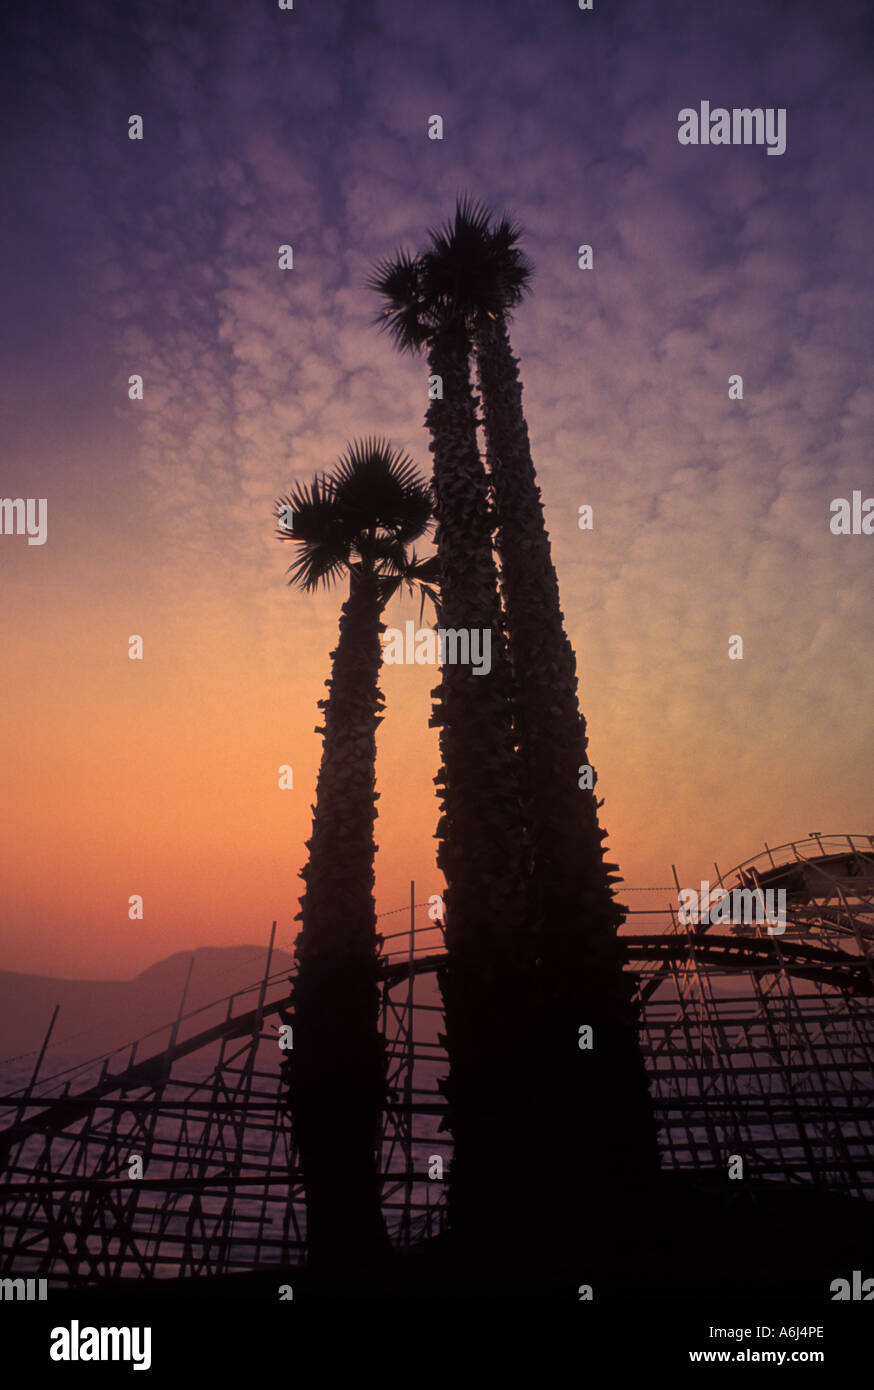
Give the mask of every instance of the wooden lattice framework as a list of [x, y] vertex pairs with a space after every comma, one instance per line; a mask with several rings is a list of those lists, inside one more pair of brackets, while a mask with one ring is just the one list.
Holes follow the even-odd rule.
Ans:
[[[225, 1017], [206, 1028], [181, 1005], [165, 1046], [139, 1061], [140, 1043], [63, 1077], [50, 1077], [48, 1035], [26, 1090], [0, 1099], [0, 1272], [4, 1277], [44, 1276], [54, 1288], [137, 1276], [166, 1277], [217, 1275], [302, 1260], [306, 1219], [289, 1122], [279, 1099], [279, 1027], [288, 1007], [288, 976], [271, 968], [275, 924], [263, 979], [221, 1001]], [[784, 935], [771, 937], [763, 926], [691, 927], [679, 924], [673, 907], [641, 916], [647, 929], [623, 935], [641, 1006], [641, 1037], [660, 1129], [664, 1169], [724, 1173], [729, 1156], [739, 1153], [753, 1178], [829, 1188], [867, 1198], [874, 1196], [874, 847], [871, 836], [816, 836], [764, 852], [717, 879], [720, 886], [785, 886], [789, 918]], [[407, 928], [382, 939], [382, 1019], [389, 1052], [391, 1099], [386, 1109], [381, 1151], [386, 1216], [396, 1245], [411, 1246], [443, 1228], [443, 1184], [428, 1177], [431, 1155], [451, 1159], [451, 1138], [439, 1129], [444, 1106], [436, 1082], [447, 1066], [438, 1040], [441, 1012], [434, 970], [443, 958], [441, 924], [417, 925], [413, 891]], [[143, 1178], [129, 1177], [129, 1159], [136, 1153], [143, 1159]]]

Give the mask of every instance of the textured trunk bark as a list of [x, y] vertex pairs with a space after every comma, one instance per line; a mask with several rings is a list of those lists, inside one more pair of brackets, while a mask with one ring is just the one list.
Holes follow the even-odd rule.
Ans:
[[[659, 1170], [656, 1131], [632, 1002], [633, 983], [624, 970], [615, 931], [625, 915], [613, 899], [611, 865], [605, 865], [595, 792], [579, 788], [579, 766], [589, 763], [585, 720], [579, 710], [575, 655], [567, 637], [522, 404], [521, 386], [505, 323], [498, 319], [477, 336], [477, 362], [495, 504], [523, 775], [523, 793], [532, 854], [531, 925], [537, 939], [539, 994], [528, 1098], [533, 1104], [539, 1141], [533, 1169], [549, 1194], [545, 1212], [564, 1206], [568, 1218], [576, 1202], [580, 1218], [594, 1192], [610, 1186], [623, 1191], [651, 1179]], [[594, 1028], [594, 1049], [582, 1052], [576, 1043], [580, 1024]]]
[[293, 988], [294, 1046], [285, 1063], [295, 1140], [299, 1148], [306, 1195], [309, 1261], [315, 1269], [340, 1275], [354, 1265], [370, 1263], [388, 1252], [388, 1239], [381, 1209], [381, 1184], [376, 1156], [386, 1095], [386, 1056], [379, 1024], [376, 923], [374, 899], [375, 739], [382, 699], [379, 691], [381, 604], [375, 576], [366, 574], [353, 582], [342, 612], [327, 700], [320, 702], [324, 709], [324, 741], [301, 908], [302, 927], [296, 946], [298, 969]]
[[468, 334], [450, 326], [434, 340], [429, 355], [430, 371], [443, 379], [443, 399], [430, 404], [426, 420], [432, 434], [437, 542], [441, 575], [440, 623], [447, 628], [485, 628], [491, 633], [491, 673], [475, 676], [469, 666], [444, 665], [431, 723], [439, 727], [442, 758], [438, 861], [446, 877], [447, 967], [441, 974], [450, 1075], [443, 1085], [455, 1147], [448, 1192], [451, 1229], [464, 1246], [481, 1249], [500, 1239], [516, 1183], [505, 1162], [507, 1141], [518, 1116], [514, 1078], [520, 1035], [511, 981], [525, 970], [524, 891], [525, 851], [506, 656], [486, 480], [476, 436], [476, 402], [471, 390]]
[[429, 359], [431, 371], [443, 379], [444, 399], [432, 402], [426, 417], [432, 436], [437, 547], [441, 574], [440, 623], [444, 628], [488, 630], [491, 644], [491, 669], [489, 675], [475, 675], [471, 666], [444, 664], [432, 723], [440, 728], [444, 771], [442, 798], [445, 821], [438, 861], [447, 878], [447, 945], [460, 956], [486, 968], [515, 949], [522, 916], [522, 840], [518, 774], [507, 663], [486, 477], [477, 442], [475, 405], [469, 378], [469, 340], [462, 330], [447, 330], [434, 342]]

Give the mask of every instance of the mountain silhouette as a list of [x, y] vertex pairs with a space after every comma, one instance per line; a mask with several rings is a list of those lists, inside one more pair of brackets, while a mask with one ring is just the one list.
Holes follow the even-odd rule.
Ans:
[[[120, 981], [65, 979], [0, 970], [0, 1060], [39, 1049], [56, 1003], [60, 1009], [41, 1074], [50, 1075], [52, 1054], [68, 1052], [79, 1057], [95, 1056], [120, 1047], [157, 1029], [161, 1030], [141, 1045], [137, 1056], [145, 1057], [167, 1046], [170, 1025], [175, 1020], [192, 956], [194, 963], [185, 1004], [186, 1014], [222, 1000], [229, 994], [257, 984], [262, 979], [268, 951], [262, 946], [248, 945], [232, 947], [202, 947], [192, 952], [178, 952], [153, 964], [134, 978]], [[285, 951], [274, 951], [270, 974], [280, 976], [270, 987], [269, 998], [285, 992], [293, 957]], [[225, 1003], [185, 1021], [180, 1036], [184, 1038], [210, 1026], [226, 1015]], [[254, 989], [234, 1003], [235, 1014], [254, 1007], [258, 998]]]

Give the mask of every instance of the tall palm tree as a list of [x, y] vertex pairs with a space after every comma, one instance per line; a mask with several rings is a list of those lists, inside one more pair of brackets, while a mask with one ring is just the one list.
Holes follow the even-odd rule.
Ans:
[[324, 711], [323, 746], [299, 919], [303, 921], [296, 945], [297, 973], [293, 984], [294, 1044], [284, 1068], [306, 1195], [309, 1261], [313, 1267], [326, 1272], [373, 1260], [388, 1251], [376, 1154], [386, 1094], [386, 1059], [379, 1024], [374, 868], [376, 730], [384, 703], [379, 688], [381, 614], [387, 601], [405, 584], [436, 601], [434, 559], [420, 560], [407, 548], [427, 531], [432, 515], [432, 494], [410, 459], [381, 439], [351, 443], [330, 474], [299, 485], [277, 503], [278, 536], [300, 547], [288, 582], [309, 593], [349, 575], [349, 593], [342, 610], [327, 699], [318, 702]]
[[[402, 343], [421, 341], [424, 329], [447, 322], [464, 325], [466, 351], [476, 348], [513, 678], [513, 699], [521, 759], [521, 785], [532, 870], [526, 895], [527, 940], [517, 955], [533, 961], [524, 980], [515, 982], [520, 1017], [526, 1018], [529, 1050], [515, 1062], [518, 1107], [532, 1140], [526, 1146], [526, 1170], [543, 1222], [571, 1221], [575, 1199], [577, 1222], [591, 1203], [591, 1192], [648, 1180], [657, 1170], [658, 1158], [646, 1076], [639, 1050], [631, 983], [624, 973], [616, 931], [624, 916], [613, 898], [613, 865], [605, 864], [594, 791], [579, 786], [579, 768], [588, 762], [586, 727], [579, 708], [574, 654], [567, 639], [521, 401], [521, 388], [509, 341], [508, 321], [527, 289], [532, 269], [518, 248], [519, 229], [506, 219], [496, 223], [484, 208], [461, 199], [452, 220], [431, 234], [424, 253], [399, 259], [381, 283], [387, 302], [384, 320]], [[584, 1054], [575, 1044], [581, 1024], [593, 1025], [595, 1048]]]
[[[592, 787], [580, 786], [579, 768], [589, 765], [586, 723], [579, 706], [575, 655], [567, 637], [523, 407], [518, 365], [510, 345], [509, 320], [530, 286], [533, 268], [519, 247], [520, 227], [507, 218], [494, 219], [484, 207], [461, 201], [453, 222], [432, 238], [427, 256], [433, 278], [438, 267], [447, 296], [462, 292], [473, 333], [501, 567], [532, 864], [530, 905], [542, 963], [543, 1013], [538, 1032], [545, 1084], [539, 1087], [541, 1134], [553, 1136], [552, 1150], [573, 1153], [572, 1181], [577, 1190], [610, 1181], [626, 1191], [630, 1183], [653, 1177], [658, 1167], [656, 1135], [632, 1002], [632, 982], [624, 971], [616, 931], [625, 916], [613, 898], [614, 865], [605, 863], [593, 772]], [[585, 1060], [569, 1044], [583, 1022], [594, 1026], [595, 1048]], [[574, 1112], [560, 1098], [576, 1093], [583, 1102]], [[592, 1144], [591, 1125], [598, 1127], [598, 1143]]]
[[478, 677], [469, 666], [444, 664], [431, 722], [440, 729], [442, 768], [436, 782], [442, 793], [438, 861], [446, 879], [447, 968], [441, 975], [450, 1076], [444, 1086], [455, 1149], [449, 1184], [449, 1207], [454, 1232], [485, 1244], [497, 1235], [490, 1217], [504, 1208], [498, 1190], [506, 1174], [508, 1194], [513, 1186], [505, 1161], [506, 1136], [517, 1112], [508, 1052], [519, 1033], [519, 1018], [512, 1019], [509, 975], [523, 976], [528, 965], [523, 934], [525, 850], [512, 711], [487, 481], [478, 445], [476, 405], [470, 378], [471, 324], [463, 308], [434, 285], [428, 264], [402, 251], [376, 267], [367, 284], [383, 299], [378, 321], [401, 351], [426, 350], [430, 374], [442, 384], [442, 398], [432, 399], [425, 416], [431, 439], [440, 583], [440, 620], [447, 628], [488, 630], [492, 651], [490, 675]]

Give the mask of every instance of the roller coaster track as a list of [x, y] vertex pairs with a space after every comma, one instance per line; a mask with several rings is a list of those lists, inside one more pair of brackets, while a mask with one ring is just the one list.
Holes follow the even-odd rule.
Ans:
[[[272, 942], [262, 980], [208, 1007], [228, 1006], [223, 1021], [199, 1027], [202, 1008], [178, 1014], [167, 1046], [136, 1062], [143, 1040], [75, 1069], [58, 1095], [65, 1073], [35, 1084], [47, 1038], [28, 1088], [0, 1099], [8, 1124], [0, 1133], [0, 1271], [40, 1275], [75, 1285], [131, 1274], [223, 1273], [300, 1258], [304, 1243], [303, 1192], [280, 1081], [277, 1021], [292, 1022], [288, 970], [270, 974]], [[750, 1174], [787, 1183], [824, 1184], [856, 1196], [874, 1197], [874, 845], [869, 836], [813, 837], [744, 861], [731, 875], [742, 885], [788, 884], [787, 934], [770, 936], [761, 928], [680, 927], [673, 915], [669, 930], [619, 935], [639, 1000], [641, 1037], [666, 1169], [719, 1169], [728, 1153], [744, 1153]], [[441, 1013], [435, 974], [447, 961], [438, 924], [416, 929], [412, 907], [409, 930], [382, 939], [381, 1020], [390, 1064], [380, 1157], [384, 1206], [395, 1244], [408, 1245], [442, 1228], [442, 1185], [426, 1178], [432, 1153], [451, 1159], [451, 1139], [438, 1128], [445, 1109], [437, 1081], [448, 1065], [439, 1037]], [[146, 1172], [136, 1181], [126, 1173], [130, 1153], [142, 1154]]]
[[[628, 963], [682, 964], [695, 951], [699, 966], [770, 973], [780, 969], [799, 978], [816, 981], [851, 995], [874, 996], [874, 984], [866, 962], [836, 950], [788, 942], [780, 947], [780, 960], [775, 962], [774, 945], [768, 939], [706, 935], [701, 929], [686, 936], [621, 935]], [[174, 1064], [218, 1042], [250, 1037], [257, 1024], [274, 1015], [291, 1017], [288, 997], [264, 1004], [228, 1019], [138, 1063], [103, 1077], [100, 1082], [77, 1095], [52, 1102], [30, 1120], [20, 1121], [0, 1133], [0, 1172], [9, 1148], [30, 1134], [56, 1132], [87, 1116], [97, 1103], [104, 1104], [115, 1093], [158, 1086]], [[415, 958], [382, 963], [381, 977], [389, 990], [413, 976], [432, 974], [447, 960], [443, 951]], [[128, 1099], [123, 1102], [124, 1109], [145, 1108], [150, 1102]]]

